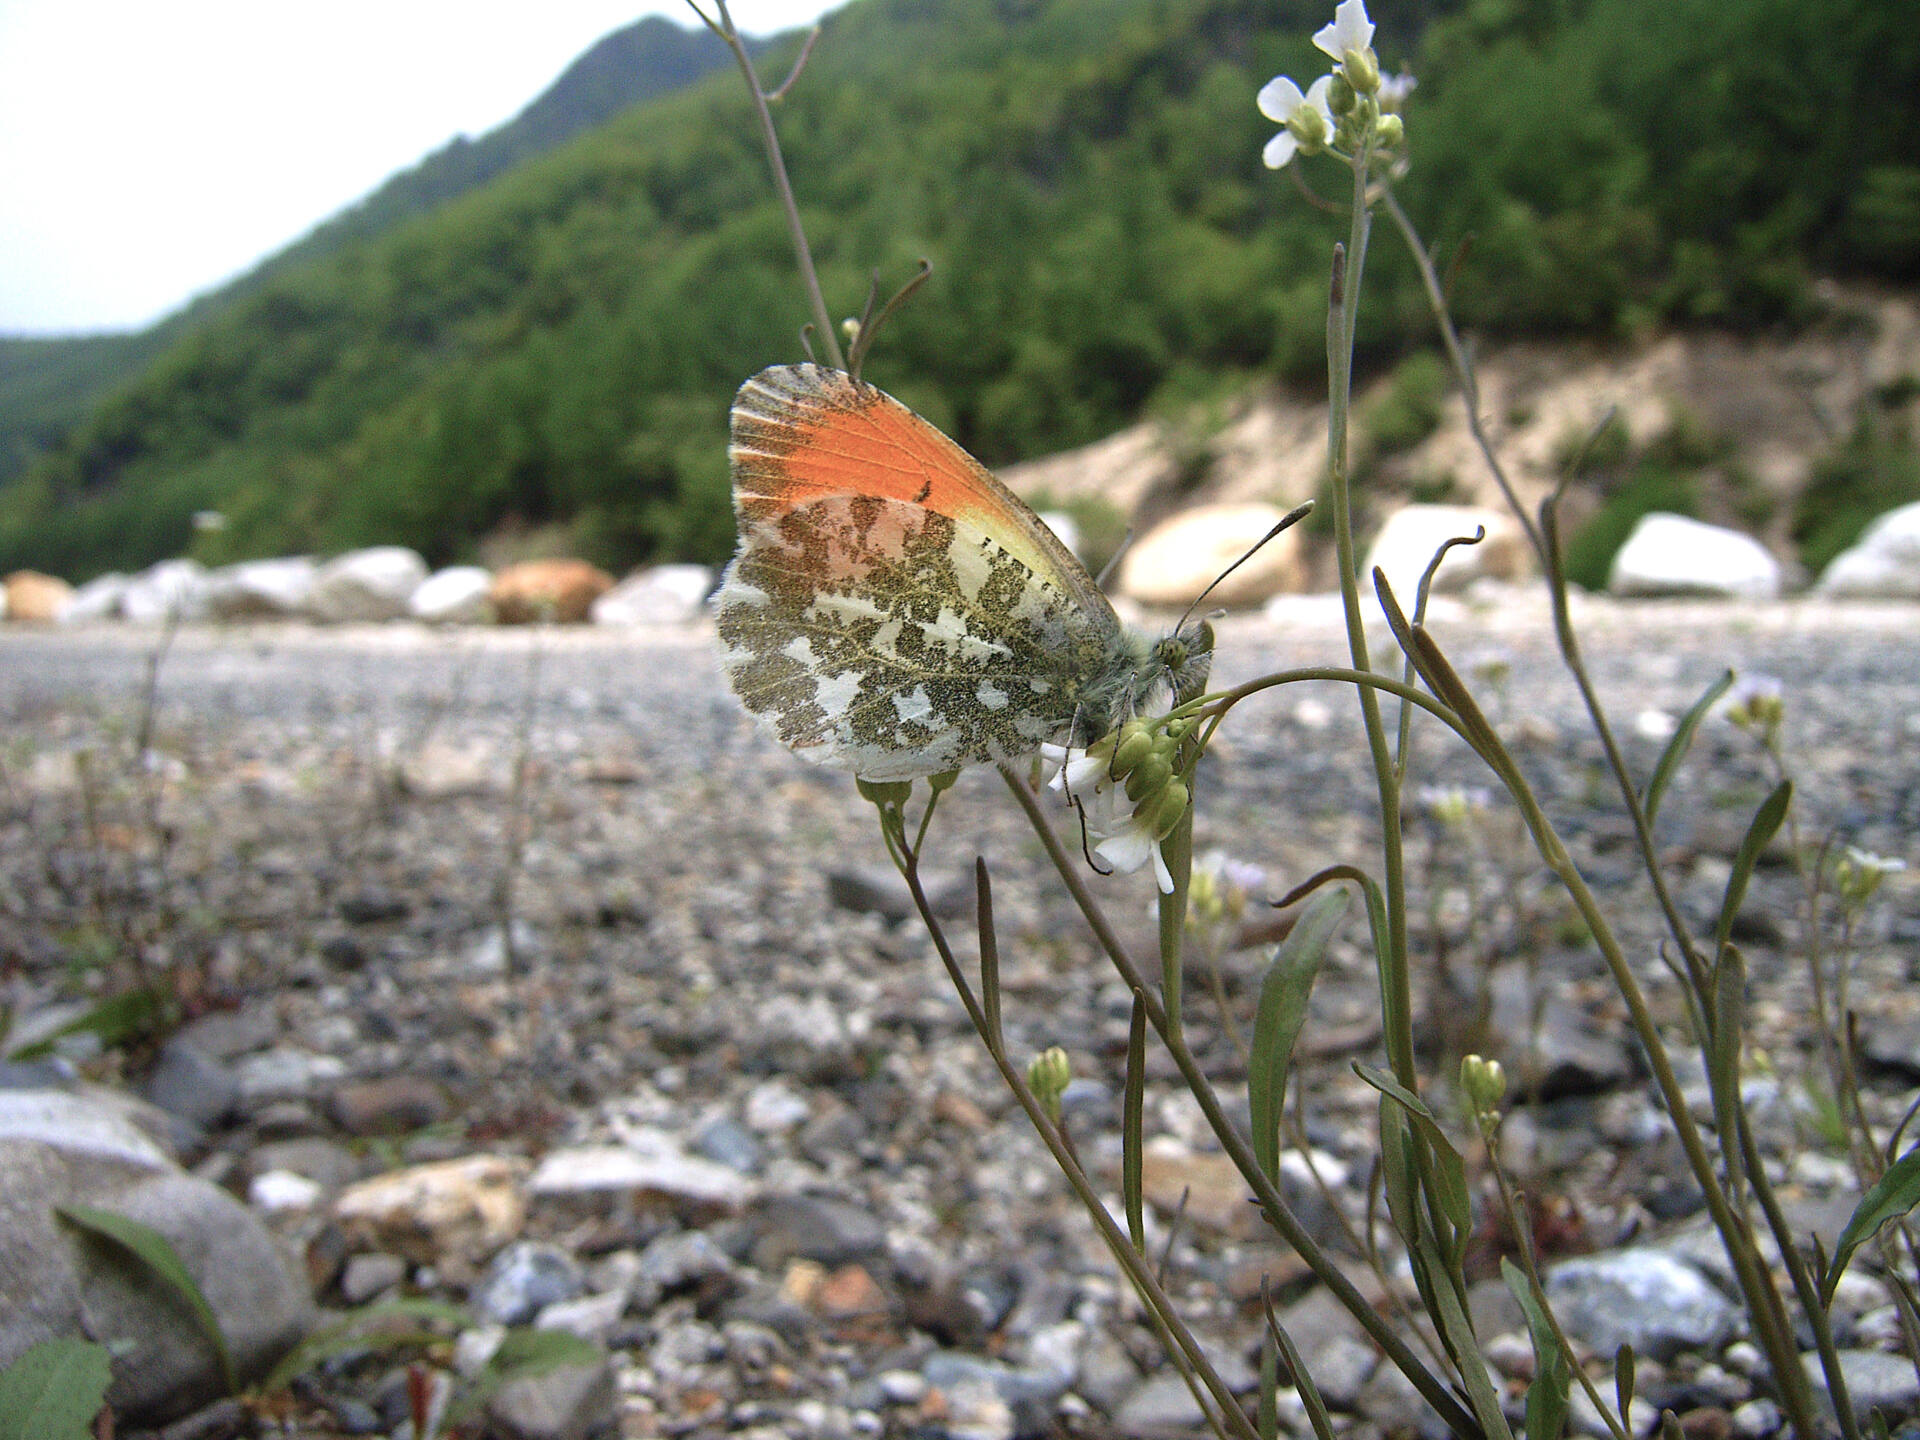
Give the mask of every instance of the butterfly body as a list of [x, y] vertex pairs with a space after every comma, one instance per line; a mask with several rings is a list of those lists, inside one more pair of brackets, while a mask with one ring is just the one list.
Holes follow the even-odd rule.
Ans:
[[886, 394], [844, 373], [803, 365], [768, 369], [744, 384], [733, 407], [730, 455], [741, 544], [717, 595], [718, 630], [728, 676], [743, 704], [798, 754], [872, 780], [902, 780], [1033, 753], [1044, 740], [1087, 744], [1164, 692], [1188, 693], [1203, 685], [1211, 638], [1203, 623], [1156, 643], [1122, 623], [1090, 575], [1026, 505], [947, 437]]

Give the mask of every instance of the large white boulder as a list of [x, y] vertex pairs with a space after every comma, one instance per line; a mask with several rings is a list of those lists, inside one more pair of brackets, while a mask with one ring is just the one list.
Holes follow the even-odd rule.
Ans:
[[1783, 572], [1778, 561], [1752, 536], [1671, 513], [1655, 512], [1642, 516], [1613, 560], [1607, 591], [1616, 596], [1693, 596], [1770, 599], [1780, 595]]
[[1816, 593], [1833, 598], [1920, 599], [1920, 501], [1882, 514], [1867, 527], [1854, 546], [1839, 555], [1828, 565], [1815, 586]]
[[[1192, 603], [1221, 573], [1245, 556], [1287, 513], [1274, 506], [1256, 503], [1201, 506], [1177, 515], [1155, 527], [1128, 552], [1121, 566], [1118, 588], [1123, 595], [1143, 605], [1176, 608]], [[1298, 527], [1281, 533], [1235, 570], [1208, 596], [1208, 604], [1229, 608], [1258, 606], [1276, 594], [1304, 589], [1306, 578]]]
[[348, 552], [323, 564], [316, 575], [307, 611], [315, 620], [332, 623], [383, 621], [406, 616], [409, 600], [429, 574], [424, 560], [413, 550], [399, 546], [381, 546]]
[[712, 569], [700, 564], [666, 564], [635, 571], [593, 602], [590, 613], [593, 623], [604, 625], [667, 625], [685, 623], [697, 617], [715, 582]]
[[1476, 545], [1456, 545], [1448, 549], [1433, 581], [1433, 593], [1458, 593], [1483, 578], [1511, 581], [1524, 578], [1533, 570], [1533, 555], [1521, 527], [1509, 512], [1488, 508], [1430, 504], [1409, 505], [1389, 516], [1369, 549], [1361, 572], [1362, 590], [1371, 594], [1373, 569], [1382, 569], [1401, 607], [1411, 616], [1422, 575], [1442, 545], [1454, 538], [1470, 538], [1480, 529], [1485, 537]]
[[206, 577], [206, 612], [215, 619], [282, 618], [304, 613], [313, 588], [318, 567], [312, 557], [298, 556], [238, 562], [215, 570]]
[[120, 598], [120, 615], [134, 624], [153, 625], [198, 620], [206, 615], [207, 572], [200, 563], [187, 557], [160, 562], [128, 580]]
[[128, 576], [118, 572], [109, 572], [89, 580], [77, 587], [59, 613], [59, 624], [79, 624], [120, 618], [123, 598], [129, 583]]
[[486, 568], [468, 565], [451, 567], [435, 572], [422, 582], [409, 598], [406, 610], [413, 618], [429, 624], [476, 624], [489, 622], [493, 617], [489, 594], [493, 577]]

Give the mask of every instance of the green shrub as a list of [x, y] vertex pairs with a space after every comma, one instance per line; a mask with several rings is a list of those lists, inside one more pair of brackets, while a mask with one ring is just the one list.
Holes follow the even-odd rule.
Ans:
[[1802, 562], [1811, 573], [1817, 573], [1854, 542], [1879, 514], [1920, 499], [1920, 452], [1916, 452], [1911, 436], [1896, 419], [1875, 407], [1863, 411], [1850, 437], [1815, 465], [1808, 484], [1796, 505], [1790, 529]]
[[1387, 388], [1362, 414], [1360, 424], [1376, 454], [1385, 455], [1407, 451], [1431, 435], [1441, 422], [1444, 401], [1449, 387], [1449, 375], [1442, 359], [1427, 350], [1408, 355], [1395, 369]]

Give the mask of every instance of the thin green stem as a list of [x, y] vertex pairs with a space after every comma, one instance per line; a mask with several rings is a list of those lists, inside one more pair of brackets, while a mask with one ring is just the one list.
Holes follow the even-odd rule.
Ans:
[[[724, 0], [714, 0], [719, 17], [717, 22], [690, 0], [689, 4], [714, 33], [727, 45], [743, 75], [752, 99], [776, 190], [784, 213], [819, 341], [832, 368], [843, 371], [847, 366], [824, 298], [770, 111], [768, 98]], [[793, 82], [790, 78], [781, 93]]]
[[[1333, 506], [1340, 582], [1349, 649], [1356, 670], [1371, 670], [1359, 589], [1358, 562], [1352, 520], [1349, 436], [1353, 353], [1359, 299], [1371, 225], [1368, 180], [1370, 153], [1365, 147], [1353, 159], [1353, 199], [1344, 266], [1336, 262], [1336, 287], [1329, 319], [1329, 477]], [[1382, 829], [1382, 874], [1388, 921], [1387, 952], [1377, 957], [1388, 1020], [1385, 1041], [1389, 1062], [1401, 1084], [1417, 1092], [1411, 1024], [1412, 1005], [1407, 936], [1405, 866], [1400, 814], [1400, 777], [1374, 688], [1362, 686], [1358, 695], [1376, 779]]]
[[1223, 1108], [1208, 1078], [1181, 1038], [1170, 1030], [1165, 1012], [1084, 882], [1075, 858], [1067, 852], [1036, 798], [1018, 775], [1003, 765], [1000, 771], [1077, 905], [1124, 981], [1133, 989], [1216, 1137], [1260, 1204], [1265, 1218], [1423, 1396], [1455, 1434], [1479, 1440], [1481, 1429], [1443, 1382], [1433, 1375], [1392, 1327], [1371, 1306], [1296, 1218]]

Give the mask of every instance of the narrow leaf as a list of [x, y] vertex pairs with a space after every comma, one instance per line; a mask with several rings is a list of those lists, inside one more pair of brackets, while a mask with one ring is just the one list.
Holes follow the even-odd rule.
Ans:
[[1384, 1098], [1402, 1109], [1434, 1153], [1436, 1164], [1429, 1172], [1435, 1182], [1435, 1197], [1443, 1213], [1458, 1235], [1471, 1229], [1471, 1208], [1463, 1161], [1457, 1149], [1441, 1128], [1426, 1103], [1382, 1070], [1356, 1061], [1352, 1069], [1367, 1083], [1380, 1091]]
[[110, 1049], [150, 1033], [159, 1022], [162, 1004], [158, 991], [143, 987], [110, 996], [34, 1043], [23, 1046], [8, 1057], [20, 1061], [42, 1059], [53, 1053], [59, 1040], [79, 1034], [93, 1033], [104, 1048]]
[[976, 857], [976, 916], [979, 941], [981, 980], [981, 1004], [991, 1045], [997, 1055], [1004, 1048], [999, 960], [989, 875], [984, 858]]
[[1739, 1133], [1741, 1085], [1741, 1056], [1746, 1008], [1747, 967], [1740, 948], [1730, 943], [1722, 945], [1714, 971], [1713, 1011], [1707, 1062], [1709, 1083], [1720, 1146], [1730, 1196], [1737, 1204], [1745, 1186]]
[[[1502, 1278], [1524, 1313], [1535, 1358], [1535, 1374], [1526, 1394], [1525, 1432], [1528, 1440], [1559, 1440], [1564, 1431], [1569, 1409], [1571, 1380], [1570, 1364], [1527, 1276], [1510, 1259], [1501, 1258]], [[1631, 1350], [1622, 1346], [1629, 1360], [1627, 1375], [1631, 1387]]]
[[1615, 1365], [1615, 1378], [1616, 1398], [1620, 1415], [1623, 1419], [1628, 1416], [1635, 1391], [1636, 1371], [1636, 1356], [1631, 1344], [1623, 1343], [1616, 1350]]
[[287, 1354], [257, 1386], [255, 1394], [272, 1395], [286, 1388], [295, 1378], [331, 1358], [354, 1351], [376, 1350], [386, 1354], [445, 1341], [445, 1335], [422, 1327], [422, 1322], [440, 1322], [457, 1329], [471, 1325], [471, 1316], [459, 1306], [423, 1298], [399, 1298], [364, 1307], [336, 1323], [315, 1331]]
[[27, 1350], [0, 1374], [0, 1440], [93, 1440], [92, 1423], [100, 1411], [112, 1378], [109, 1352], [97, 1343], [69, 1338], [45, 1341]]
[[1333, 1440], [1334, 1432], [1331, 1418], [1323, 1398], [1291, 1338], [1279, 1320], [1269, 1300], [1266, 1310], [1269, 1333], [1287, 1364], [1317, 1440]]
[[1465, 1307], [1463, 1294], [1447, 1276], [1436, 1277], [1432, 1296], [1438, 1303], [1433, 1318], [1443, 1334], [1472, 1408], [1486, 1436], [1498, 1436], [1505, 1433], [1505, 1423], [1499, 1401]]
[[1122, 1194], [1130, 1238], [1136, 1250], [1144, 1256], [1146, 1252], [1143, 1193], [1143, 1120], [1147, 1017], [1143, 994], [1136, 990], [1133, 997], [1123, 1100], [1123, 1143]]
[[1839, 1278], [1858, 1249], [1888, 1224], [1903, 1217], [1920, 1202], [1920, 1146], [1916, 1146], [1886, 1171], [1862, 1198], [1839, 1236], [1831, 1263], [1822, 1282], [1823, 1297], [1830, 1302]]
[[106, 1240], [135, 1259], [176, 1294], [192, 1314], [214, 1350], [228, 1395], [238, 1392], [237, 1377], [227, 1339], [203, 1293], [168, 1238], [146, 1224], [108, 1210], [82, 1205], [56, 1206], [56, 1212], [70, 1223]]
[[1279, 1131], [1292, 1052], [1304, 1023], [1313, 984], [1334, 932], [1350, 904], [1347, 890], [1326, 890], [1310, 902], [1274, 955], [1260, 990], [1249, 1063], [1248, 1084], [1254, 1154], [1263, 1172], [1278, 1183]]
[[1690, 747], [1699, 725], [1714, 704], [1731, 686], [1735, 678], [1733, 670], [1726, 670], [1701, 696], [1681, 718], [1663, 751], [1647, 784], [1643, 796], [1643, 807], [1649, 827], [1653, 823], [1667, 787]]
[[1739, 847], [1727, 885], [1716, 930], [1716, 951], [1726, 946], [1734, 920], [1762, 851], [1771, 840], [1782, 822], [1792, 798], [1792, 782], [1783, 780], [1759, 807]]

